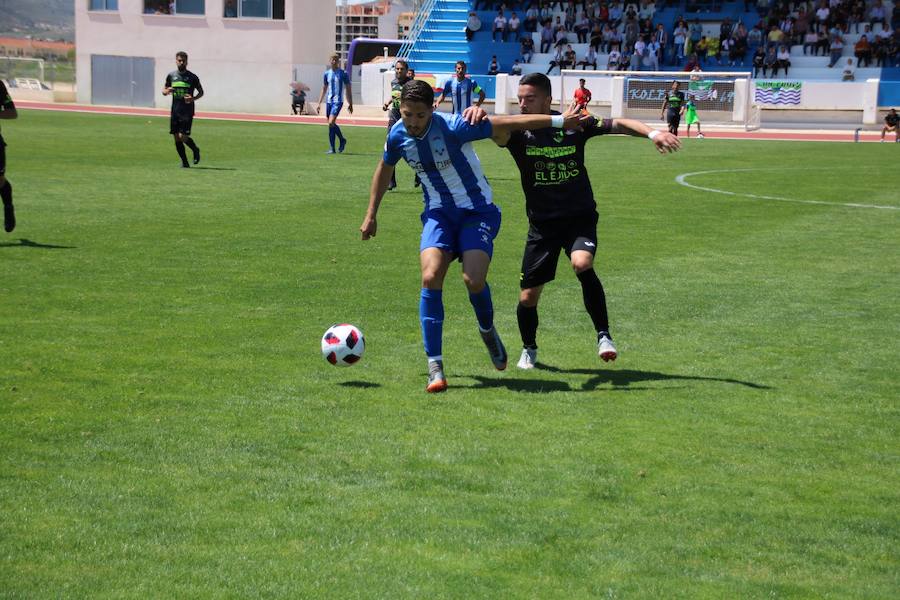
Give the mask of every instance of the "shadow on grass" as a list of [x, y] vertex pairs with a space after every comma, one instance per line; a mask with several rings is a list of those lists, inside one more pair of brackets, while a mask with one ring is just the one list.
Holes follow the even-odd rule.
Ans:
[[196, 166], [193, 166], [192, 169], [199, 170], [204, 170], [225, 171], [236, 171], [236, 168], [222, 167], [197, 166]]
[[73, 249], [78, 247], [47, 244], [43, 244], [29, 240], [24, 238], [20, 238], [18, 243], [0, 243], [0, 247], [27, 247], [32, 248], [55, 249]]
[[651, 371], [625, 370], [564, 369], [542, 363], [538, 363], [536, 368], [555, 373], [567, 373], [593, 375], [588, 381], [583, 384], [582, 389], [586, 391], [592, 390], [603, 384], [610, 384], [615, 387], [627, 387], [634, 383], [653, 381], [706, 381], [719, 382], [739, 385], [755, 389], [771, 389], [769, 386], [731, 378], [725, 378], [669, 374]]
[[382, 386], [378, 383], [363, 381], [348, 381], [346, 382], [342, 382], [338, 384], [344, 387], [359, 388], [377, 388]]

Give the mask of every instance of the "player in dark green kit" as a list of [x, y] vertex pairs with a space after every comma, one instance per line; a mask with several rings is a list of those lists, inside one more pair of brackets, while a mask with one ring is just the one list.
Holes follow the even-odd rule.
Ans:
[[[389, 122], [388, 123], [388, 133], [395, 123], [401, 120], [400, 109], [400, 98], [402, 89], [404, 84], [412, 78], [409, 75], [408, 64], [404, 59], [400, 59], [395, 62], [395, 78], [391, 83], [391, 98], [383, 106], [383, 110], [388, 111]], [[393, 190], [396, 186], [396, 178], [394, 173], [392, 173], [391, 180], [387, 190]]]
[[679, 81], [673, 81], [670, 90], [667, 94], [664, 101], [661, 117], [667, 121], [669, 132], [677, 136], [681, 116], [684, 111], [685, 103], [685, 94], [679, 90]]
[[[5, 150], [6, 145], [1, 134], [0, 134], [0, 197], [2, 201], [4, 209], [4, 228], [6, 232], [12, 232], [16, 225], [13, 201], [12, 187], [10, 183], [5, 177], [6, 159]], [[12, 99], [4, 83], [0, 79], [0, 119], [17, 119], [17, 111]]]
[[191, 137], [192, 122], [195, 110], [195, 102], [201, 98], [204, 94], [198, 75], [187, 70], [188, 58], [187, 53], [181, 51], [176, 54], [176, 70], [167, 75], [162, 95], [172, 95], [172, 103], [170, 123], [170, 133], [174, 136], [176, 149], [181, 159], [183, 168], [190, 167], [185, 150], [185, 145], [191, 149], [193, 154], [193, 163], [197, 165], [200, 161], [200, 150]]
[[[565, 252], [581, 285], [584, 304], [597, 333], [598, 355], [604, 361], [616, 360], [617, 352], [610, 335], [605, 293], [593, 264], [597, 246], [598, 215], [591, 185], [584, 162], [585, 146], [589, 139], [603, 134], [623, 134], [650, 138], [660, 153], [677, 151], [681, 142], [671, 133], [657, 131], [640, 121], [628, 119], [600, 119], [589, 115], [583, 119], [581, 129], [545, 129], [495, 133], [491, 138], [499, 145], [507, 148], [519, 167], [529, 225], [520, 277], [520, 291], [517, 318], [524, 349], [517, 366], [523, 369], [535, 368], [537, 360], [538, 302], [545, 284], [554, 279], [560, 250]], [[559, 114], [551, 111], [551, 82], [543, 73], [533, 73], [520, 78], [518, 93], [520, 111], [524, 114]], [[484, 117], [473, 106], [463, 117], [471, 122]]]

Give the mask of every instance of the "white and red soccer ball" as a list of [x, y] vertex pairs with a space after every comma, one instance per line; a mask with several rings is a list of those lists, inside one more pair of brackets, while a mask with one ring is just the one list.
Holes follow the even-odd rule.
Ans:
[[358, 362], [364, 353], [365, 341], [362, 332], [352, 324], [338, 324], [329, 328], [322, 337], [321, 345], [323, 357], [332, 365], [346, 367], [350, 366]]

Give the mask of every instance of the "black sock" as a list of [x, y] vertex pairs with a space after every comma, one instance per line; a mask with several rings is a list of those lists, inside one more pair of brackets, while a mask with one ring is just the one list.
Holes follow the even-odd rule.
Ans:
[[196, 153], [198, 151], [198, 147], [192, 139], [193, 138], [187, 138], [184, 142], [185, 145], [192, 150], [192, 152]]
[[581, 283], [585, 307], [592, 320], [597, 331], [608, 331], [609, 327], [605, 293], [602, 285], [593, 268], [577, 274], [578, 279]]
[[517, 320], [524, 348], [537, 349], [536, 338], [537, 330], [539, 322], [537, 307], [530, 307], [526, 306], [520, 302], [517, 307]]
[[0, 190], [0, 196], [4, 205], [11, 205], [13, 197], [12, 194], [12, 186], [8, 179]]
[[181, 159], [183, 164], [188, 164], [188, 160], [186, 155], [185, 146], [184, 142], [176, 142], [175, 144], [177, 152]]

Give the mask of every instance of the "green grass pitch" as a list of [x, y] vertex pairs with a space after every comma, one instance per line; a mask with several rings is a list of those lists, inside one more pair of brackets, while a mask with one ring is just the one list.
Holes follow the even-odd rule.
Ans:
[[[378, 237], [364, 244], [357, 235], [385, 130], [346, 127], [347, 154], [327, 157], [324, 127], [197, 121], [193, 132], [204, 153], [203, 168], [180, 169], [164, 118], [76, 115], [22, 110], [18, 121], [2, 123], [20, 226], [0, 239], [0, 597], [669, 598], [888, 598], [900, 590], [900, 438], [898, 362], [900, 355], [900, 210], [840, 206], [847, 202], [900, 207], [897, 145], [686, 140], [682, 153], [659, 157], [647, 140], [613, 137], [588, 142], [589, 168], [601, 215], [597, 269], [606, 287], [619, 361], [601, 365], [577, 281], [564, 262], [541, 300], [540, 359], [547, 367], [529, 372], [492, 370], [455, 264], [447, 278], [444, 352], [450, 391], [427, 396], [418, 320], [420, 197], [407, 166], [398, 168], [399, 187], [381, 205]], [[487, 141], [475, 144], [505, 216], [490, 274], [498, 325], [515, 362], [520, 349], [515, 319], [519, 265], [526, 226], [519, 177], [510, 156]], [[320, 356], [319, 339], [328, 325], [344, 321], [360, 325], [369, 342], [365, 358], [350, 370], [331, 367]], [[692, 185], [789, 201], [719, 194], [680, 186], [678, 174], [717, 171], [687, 178]]]

